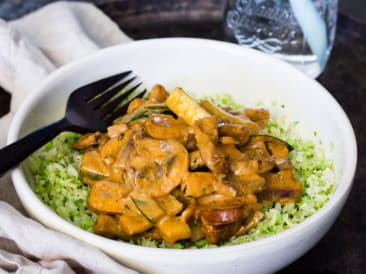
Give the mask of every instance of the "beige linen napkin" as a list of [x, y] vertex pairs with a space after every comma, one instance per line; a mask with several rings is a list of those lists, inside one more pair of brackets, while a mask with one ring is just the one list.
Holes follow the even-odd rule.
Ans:
[[0, 210], [1, 214], [0, 227], [0, 237], [15, 242], [17, 247], [22, 252], [13, 253], [0, 249], [0, 269], [20, 273], [51, 273], [55, 274], [72, 273], [104, 273], [108, 274], [129, 273], [136, 273], [118, 264], [97, 249], [89, 245], [58, 232], [46, 228], [29, 218], [26, 218], [9, 205], [0, 201]]
[[[0, 119], [0, 146], [4, 146], [10, 122], [21, 103], [47, 75], [58, 67], [71, 61], [87, 55], [105, 47], [131, 41], [110, 19], [92, 4], [72, 2], [58, 2], [48, 5], [20, 19], [9, 22], [0, 19], [0, 85], [12, 94], [11, 113]], [[9, 203], [0, 200], [0, 273], [132, 273], [134, 272], [118, 264], [99, 250], [61, 233], [47, 229], [38, 223], [22, 215], [8, 203], [21, 210], [20, 205], [10, 181], [10, 175], [0, 178], [0, 199]]]

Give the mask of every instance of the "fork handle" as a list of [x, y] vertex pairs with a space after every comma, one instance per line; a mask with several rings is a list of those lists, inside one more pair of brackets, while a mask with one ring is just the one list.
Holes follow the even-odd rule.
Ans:
[[71, 124], [67, 121], [66, 117], [58, 121], [41, 128], [22, 138], [15, 142], [0, 149], [0, 177], [7, 171], [14, 167], [21, 162], [26, 158], [32, 153], [45, 144], [61, 132], [71, 128]]

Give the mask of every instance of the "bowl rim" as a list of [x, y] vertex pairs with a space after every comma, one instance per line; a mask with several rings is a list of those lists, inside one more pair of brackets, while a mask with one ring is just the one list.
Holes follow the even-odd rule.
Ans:
[[302, 234], [310, 227], [326, 216], [332, 213], [332, 211], [340, 201], [344, 203], [351, 189], [356, 170], [357, 160], [357, 144], [355, 134], [350, 121], [342, 108], [332, 95], [319, 83], [285, 62], [265, 54], [259, 51], [248, 48], [244, 48], [238, 45], [226, 42], [200, 38], [155, 38], [151, 39], [139, 40], [102, 49], [92, 54], [67, 64], [53, 72], [25, 99], [16, 113], [11, 123], [8, 135], [7, 143], [10, 144], [19, 138], [20, 131], [30, 107], [40, 98], [47, 93], [47, 86], [76, 66], [82, 65], [97, 59], [106, 54], [113, 54], [113, 50], [118, 52], [120, 48], [133, 47], [142, 47], [162, 43], [171, 43], [177, 45], [187, 44], [194, 45], [203, 45], [221, 50], [228, 51], [238, 55], [245, 54], [249, 54], [259, 58], [265, 59], [268, 64], [272, 64], [276, 66], [285, 66], [299, 77], [305, 77], [315, 87], [320, 91], [321, 96], [325, 96], [338, 115], [345, 128], [344, 133], [349, 148], [348, 157], [350, 160], [344, 171], [343, 180], [338, 182], [338, 185], [327, 202], [311, 216], [300, 223], [292, 227], [280, 232], [246, 243], [227, 246], [221, 246], [217, 248], [191, 249], [167, 249], [139, 246], [120, 241], [112, 240], [92, 233], [84, 230], [70, 223], [59, 216], [49, 208], [38, 198], [29, 185], [21, 167], [16, 167], [11, 174], [12, 181], [18, 196], [26, 210], [29, 212], [26, 202], [36, 207], [39, 211], [38, 215], [51, 222], [38, 221], [49, 227], [63, 227], [59, 231], [80, 239], [97, 246], [102, 249], [106, 246], [113, 248], [121, 248], [147, 254], [152, 252], [157, 255], [169, 255], [179, 256], [205, 254], [213, 254], [249, 250], [255, 247], [262, 247], [271, 244], [277, 243], [286, 237]]

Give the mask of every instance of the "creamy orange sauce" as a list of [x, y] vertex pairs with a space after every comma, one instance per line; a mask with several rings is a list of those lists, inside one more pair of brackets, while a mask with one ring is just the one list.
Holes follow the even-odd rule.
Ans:
[[[191, 107], [201, 113], [198, 117], [188, 112], [183, 114], [176, 110], [175, 104], [181, 104], [160, 85], [155, 85], [147, 100], [137, 99], [131, 102], [126, 115], [119, 118], [108, 129], [106, 133], [91, 133], [84, 136], [75, 144], [76, 148], [84, 151], [81, 166], [82, 181], [90, 186], [88, 201], [89, 207], [98, 214], [93, 232], [107, 237], [127, 240], [142, 237], [173, 243], [182, 240], [196, 241], [206, 237], [210, 243], [219, 243], [232, 237], [244, 234], [257, 225], [263, 217], [261, 210], [265, 203], [279, 202], [283, 204], [297, 201], [301, 193], [301, 186], [293, 177], [292, 166], [288, 158], [288, 145], [276, 138], [261, 133], [269, 118], [269, 112], [263, 109], [247, 109], [241, 113], [218, 107], [207, 100]], [[186, 104], [194, 104], [188, 100]]]

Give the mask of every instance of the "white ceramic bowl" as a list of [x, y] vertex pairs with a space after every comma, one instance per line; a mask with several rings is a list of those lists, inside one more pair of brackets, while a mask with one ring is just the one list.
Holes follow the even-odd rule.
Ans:
[[231, 93], [235, 101], [251, 105], [257, 101], [268, 102], [276, 101], [286, 105], [286, 111], [291, 120], [299, 120], [304, 133], [316, 130], [325, 145], [332, 141], [335, 149], [328, 154], [334, 159], [337, 176], [337, 182], [334, 193], [328, 202], [315, 214], [300, 224], [278, 234], [246, 244], [211, 249], [189, 250], [175, 250], [140, 247], [104, 238], [84, 231], [60, 218], [42, 203], [34, 194], [28, 184], [22, 169], [17, 167], [12, 174], [13, 182], [20, 199], [29, 214], [47, 226], [65, 233], [96, 246], [124, 264], [146, 273], [270, 273], [280, 269], [295, 260], [316, 244], [332, 225], [344, 204], [351, 188], [356, 165], [357, 151], [354, 133], [349, 121], [340, 106], [326, 90], [316, 82], [287, 64], [256, 51], [223, 42], [195, 39], [174, 38], [139, 41], [110, 48], [61, 68], [50, 76], [38, 89], [33, 91], [16, 114], [11, 126], [8, 142], [12, 142], [22, 135], [62, 116], [68, 95], [74, 88], [92, 81], [130, 68], [144, 81], [145, 87], [150, 87], [158, 81], [170, 89], [178, 85], [197, 94]]

